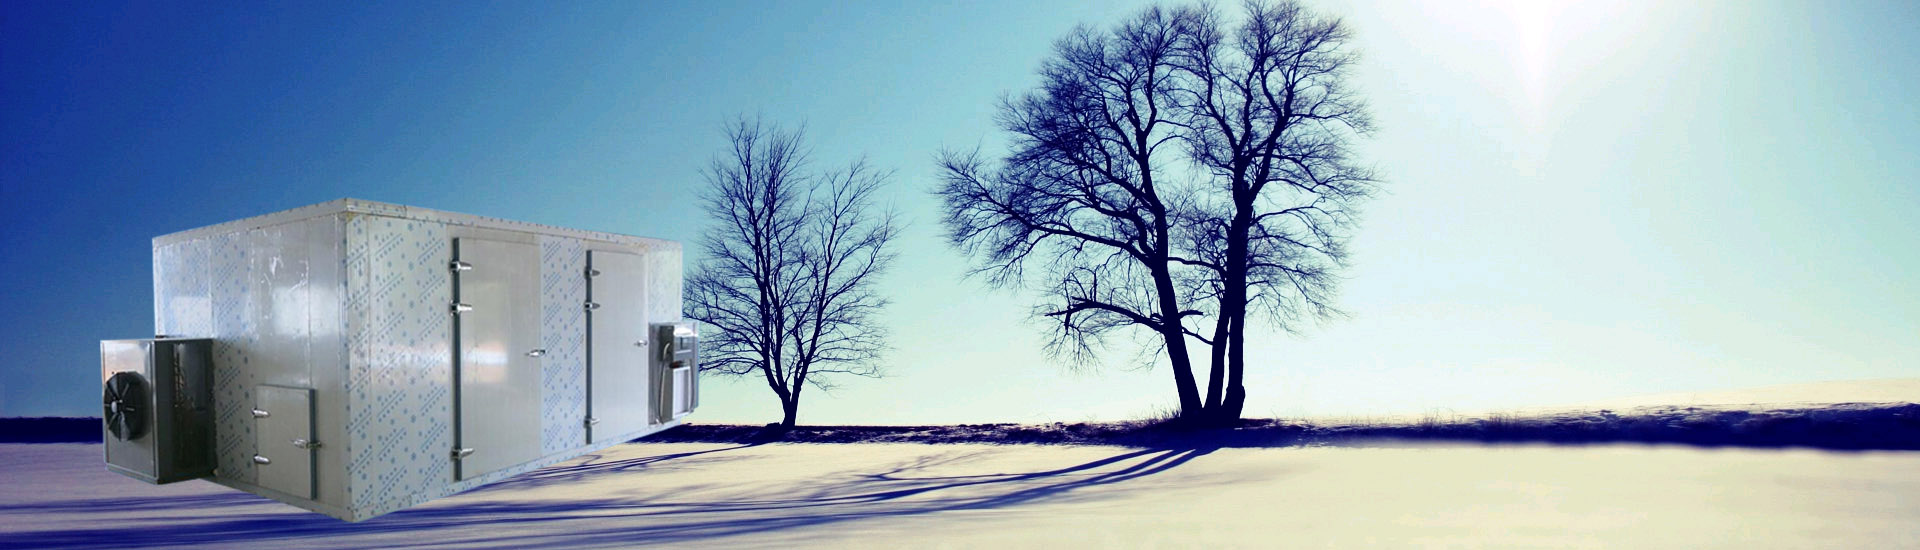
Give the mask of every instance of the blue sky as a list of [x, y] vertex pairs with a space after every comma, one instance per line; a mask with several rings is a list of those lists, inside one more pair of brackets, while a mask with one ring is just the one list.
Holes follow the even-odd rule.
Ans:
[[[1029, 87], [1050, 43], [1077, 23], [1111, 25], [1142, 2], [792, 3], [389, 3], [375, 6], [211, 5], [9, 2], [0, 11], [0, 416], [93, 414], [99, 340], [151, 334], [150, 238], [165, 233], [347, 196], [582, 228], [692, 241], [706, 223], [693, 207], [700, 165], [723, 148], [719, 123], [740, 112], [807, 126], [819, 162], [837, 164], [860, 155], [897, 172], [888, 196], [911, 223], [884, 289], [895, 297], [890, 376], [807, 397], [802, 423], [886, 423], [1081, 420], [1140, 416], [1174, 401], [1165, 368], [1070, 371], [1042, 357], [1023, 298], [961, 279], [966, 264], [938, 236], [933, 155], [942, 147], [995, 149], [1003, 141], [990, 122], [997, 97]], [[1551, 404], [1637, 394], [1824, 380], [1915, 376], [1920, 367], [1920, 216], [1920, 6], [1907, 2], [1416, 3], [1311, 2], [1348, 20], [1366, 57], [1354, 81], [1372, 101], [1381, 129], [1364, 151], [1388, 179], [1387, 192], [1368, 207], [1340, 303], [1352, 314], [1298, 336], [1265, 335], [1250, 349], [1249, 415], [1368, 414]], [[779, 409], [762, 384], [713, 383], [703, 395], [703, 421], [772, 422]]]

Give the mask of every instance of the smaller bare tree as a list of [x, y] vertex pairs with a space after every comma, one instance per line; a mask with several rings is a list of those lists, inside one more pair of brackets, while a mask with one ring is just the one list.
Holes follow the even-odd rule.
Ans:
[[830, 390], [834, 374], [877, 377], [886, 334], [875, 315], [890, 301], [872, 288], [894, 257], [888, 246], [899, 231], [894, 210], [877, 208], [875, 194], [892, 176], [858, 160], [837, 171], [809, 172], [803, 130], [786, 130], [743, 117], [725, 127], [730, 150], [713, 160], [705, 172], [704, 210], [717, 224], [700, 240], [705, 256], [686, 281], [687, 316], [710, 327], [702, 342], [702, 371], [740, 376], [761, 375], [781, 403], [783, 429], [794, 426], [801, 397], [807, 386]]

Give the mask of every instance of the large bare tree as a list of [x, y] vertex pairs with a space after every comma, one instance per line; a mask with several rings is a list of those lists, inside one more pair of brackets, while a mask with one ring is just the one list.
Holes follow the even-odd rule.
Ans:
[[831, 388], [833, 375], [880, 376], [879, 358], [886, 334], [875, 315], [890, 301], [872, 288], [894, 257], [888, 246], [899, 231], [894, 211], [876, 204], [876, 193], [892, 177], [860, 160], [835, 170], [811, 172], [803, 131], [784, 129], [743, 117], [725, 128], [730, 149], [710, 163], [704, 174], [708, 185], [703, 196], [704, 208], [715, 224], [700, 241], [705, 255], [688, 278], [686, 316], [710, 326], [702, 341], [702, 370], [738, 376], [760, 375], [781, 403], [783, 429], [793, 426], [806, 387]]
[[1181, 115], [1192, 161], [1210, 175], [1206, 189], [1184, 214], [1182, 227], [1209, 290], [1218, 294], [1211, 334], [1196, 337], [1210, 345], [1210, 372], [1206, 406], [1221, 420], [1239, 419], [1244, 403], [1245, 342], [1249, 312], [1260, 312], [1275, 327], [1293, 331], [1302, 320], [1324, 318], [1338, 312], [1332, 302], [1338, 270], [1346, 264], [1345, 241], [1354, 223], [1356, 206], [1375, 189], [1376, 176], [1353, 159], [1352, 142], [1372, 129], [1366, 105], [1346, 82], [1357, 57], [1347, 44], [1352, 34], [1339, 19], [1315, 14], [1294, 0], [1246, 2], [1239, 21], [1229, 26], [1210, 5], [1192, 9], [1175, 57], [1180, 76]]
[[1176, 15], [1153, 7], [1108, 32], [1082, 27], [1055, 43], [1053, 57], [1042, 66], [1040, 90], [1004, 100], [996, 122], [1012, 136], [1011, 151], [994, 164], [975, 153], [942, 153], [944, 221], [951, 242], [980, 261], [976, 271], [997, 287], [1037, 286], [1046, 296], [1033, 312], [1052, 329], [1047, 351], [1082, 363], [1092, 358], [1113, 332], [1140, 330], [1168, 353], [1183, 418], [1199, 414], [1202, 404], [1188, 356], [1182, 318], [1199, 312], [1181, 305], [1174, 245], [1174, 216], [1184, 189], [1167, 175], [1180, 154], [1175, 63], [1182, 20]]
[[[1337, 312], [1332, 299], [1357, 204], [1375, 188], [1374, 175], [1353, 161], [1352, 142], [1371, 128], [1364, 104], [1345, 83], [1355, 58], [1347, 44], [1351, 34], [1339, 20], [1314, 14], [1293, 0], [1245, 2], [1240, 19], [1229, 22], [1209, 4], [1175, 9], [1148, 8], [1108, 33], [1079, 28], [1060, 41], [1042, 68], [1040, 90], [1002, 103], [999, 123], [1013, 137], [1012, 150], [993, 167], [976, 155], [943, 154], [945, 218], [951, 241], [977, 258], [995, 285], [1035, 283], [1051, 290], [1035, 313], [1060, 319], [1052, 345], [1090, 354], [1101, 335], [1124, 327], [1142, 327], [1159, 336], [1173, 371], [1183, 420], [1225, 422], [1239, 418], [1244, 404], [1245, 339], [1251, 311], [1284, 331]], [[1185, 340], [1205, 344], [1210, 361], [1205, 396], [1198, 395]]]

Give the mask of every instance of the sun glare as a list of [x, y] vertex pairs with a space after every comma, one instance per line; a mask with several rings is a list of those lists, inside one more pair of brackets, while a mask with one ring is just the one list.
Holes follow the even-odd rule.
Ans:
[[1514, 47], [1511, 53], [1525, 104], [1526, 117], [1531, 126], [1538, 127], [1547, 102], [1548, 74], [1551, 70], [1552, 42], [1557, 6], [1554, 2], [1517, 0], [1498, 4], [1511, 22], [1514, 35]]

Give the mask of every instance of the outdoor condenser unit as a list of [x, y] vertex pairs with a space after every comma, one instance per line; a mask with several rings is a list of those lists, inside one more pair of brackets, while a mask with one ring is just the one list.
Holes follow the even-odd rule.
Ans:
[[210, 340], [201, 339], [106, 340], [101, 343], [102, 365], [102, 404], [104, 454], [110, 470], [152, 483], [166, 483], [209, 476], [213, 473], [213, 433], [210, 373]]
[[676, 426], [697, 406], [697, 332], [681, 320], [682, 250], [676, 242], [562, 228], [350, 199], [344, 199], [157, 237], [153, 242], [157, 339], [103, 341], [102, 388], [108, 469], [154, 483], [201, 478], [351, 521], [359, 521], [498, 480]]

